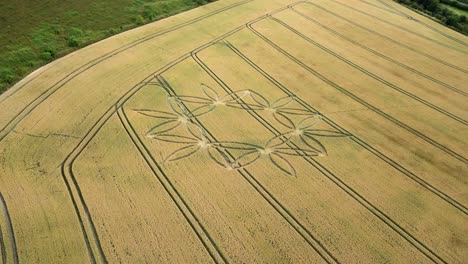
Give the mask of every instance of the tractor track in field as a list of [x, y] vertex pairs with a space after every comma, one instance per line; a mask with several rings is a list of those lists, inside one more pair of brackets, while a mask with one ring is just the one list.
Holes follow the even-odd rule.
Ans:
[[[75, 206], [75, 210], [80, 221], [82, 223], [81, 216], [69, 182], [73, 183], [75, 191], [79, 191], [78, 182], [73, 179], [74, 175], [70, 173], [70, 170], [64, 168], [67, 167], [71, 168], [70, 163], [77, 159], [87, 146], [110, 118], [115, 114], [119, 114], [119, 110], [128, 100], [151, 80], [156, 75], [164, 71], [183, 60], [190, 57], [190, 53], [186, 53], [177, 59], [167, 64], [157, 71], [150, 74], [142, 81], [123, 94], [91, 127], [79, 143], [66, 158], [62, 164], [62, 176], [67, 187], [70, 196]], [[176, 206], [181, 212], [211, 256], [216, 263], [221, 263], [226, 262], [224, 256], [218, 250], [216, 245], [212, 243], [211, 239], [205, 231], [205, 229], [198, 220], [198, 218], [193, 215], [192, 211], [184, 206], [184, 201], [178, 196], [178, 192], [169, 184], [163, 184], [163, 186], [172, 200], [175, 202]], [[88, 220], [92, 217], [89, 215], [86, 217], [90, 226], [93, 238], [97, 241], [98, 235], [93, 223]], [[143, 157], [154, 174], [157, 167], [153, 167], [152, 160], [144, 156]], [[215, 42], [243, 28], [243, 25], [214, 40]], [[82, 230], [86, 245], [90, 245], [87, 233], [83, 223]], [[94, 260], [92, 247], [88, 246], [90, 257]], [[80, 203], [82, 207], [85, 199], [80, 193]], [[166, 183], [163, 178], [158, 177], [158, 174], [155, 175], [157, 179]], [[135, 147], [140, 151], [138, 143]], [[188, 212], [185, 212], [180, 208], [185, 208]], [[209, 249], [210, 245], [215, 250]], [[105, 254], [100, 257], [105, 259]], [[193, 219], [191, 222], [187, 219]], [[117, 117], [121, 118], [122, 114]], [[121, 121], [126, 119], [124, 117]], [[171, 192], [174, 192], [174, 196]], [[132, 137], [132, 142], [134, 142]], [[144, 153], [139, 152], [144, 155]]]
[[[390, 5], [384, 1], [378, 0], [376, 0], [391, 9], [395, 10], [395, 12], [400, 14], [401, 15], [406, 17], [411, 18], [418, 23], [442, 35], [456, 42], [465, 46], [468, 46], [468, 44], [467, 43], [444, 32], [430, 25], [419, 20], [415, 19], [411, 16], [400, 10]], [[392, 12], [393, 11], [387, 10], [388, 12]], [[371, 4], [365, 1], [363, 1], [369, 4]], [[445, 25], [442, 26], [446, 27]], [[362, 1], [364, 0], [359, 0]]]
[[[305, 229], [302, 224], [301, 224], [267, 191], [263, 189], [261, 185], [252, 177], [247, 176], [251, 174], [247, 171], [242, 172], [238, 171], [258, 193], [287, 221], [300, 236], [304, 238], [309, 245], [328, 263], [335, 263], [336, 259], [329, 254], [327, 250], [323, 248], [320, 242], [314, 238], [312, 234]], [[125, 112], [124, 105], [136, 91], [132, 95], [125, 98], [122, 97], [116, 105], [116, 109], [122, 124], [131, 139], [153, 172], [160, 171], [168, 185], [175, 191], [177, 191], [159, 166], [149, 150], [138, 135], [136, 131], [131, 124]], [[208, 240], [207, 242], [216, 250], [217, 256], [213, 256], [211, 252], [212, 250], [207, 249], [210, 254], [217, 263], [228, 262], [214, 242], [208, 234], [205, 228], [201, 224], [190, 209], [191, 216], [196, 218], [195, 223], [201, 227]], [[245, 28], [244, 25], [196, 49], [188, 54], [187, 55], [188, 58], [193, 54]], [[152, 75], [157, 76], [161, 74], [179, 62], [177, 62]], [[278, 12], [287, 8], [288, 7], [283, 7], [271, 13]], [[253, 22], [266, 17], [266, 14], [252, 21]], [[207, 239], [201, 239], [203, 244], [206, 246], [204, 240], [207, 240]], [[184, 204], [185, 200], [182, 200], [182, 204]], [[159, 174], [155, 174], [156, 178]], [[188, 224], [192, 224], [190, 220]], [[136, 137], [136, 141], [133, 137]]]
[[[372, 213], [375, 216], [396, 232], [428, 258], [437, 263], [447, 263], [442, 258], [435, 253], [423, 243], [412, 235], [387, 215], [375, 206], [344, 182], [338, 177], [314, 159], [310, 157], [302, 156], [308, 163], [314, 167], [341, 189]], [[275, 135], [280, 135], [281, 133], [272, 125], [271, 125], [253, 110], [249, 111], [249, 112], [258, 122]], [[221, 86], [226, 88], [227, 92], [232, 91], [227, 84], [223, 82], [221, 78], [220, 78], [205, 65], [206, 69], [210, 71], [212, 76]], [[293, 143], [291, 147], [297, 147]]]
[[[313, 248], [327, 263], [338, 263], [337, 259], [326, 249], [323, 245], [301, 222], [270, 192], [245, 168], [237, 170], [237, 171], [251, 186], [287, 223]], [[195, 118], [196, 122], [206, 131], [212, 141], [217, 141], [216, 137], [197, 119]], [[204, 65], [194, 52], [191, 56], [194, 60], [207, 74], [211, 76], [209, 72], [201, 65]], [[235, 158], [227, 149], [225, 154], [231, 158]], [[175, 91], [170, 87], [170, 95], [176, 95]], [[165, 86], [169, 86], [167, 82]], [[200, 61], [202, 64], [199, 64]]]
[[5, 264], [6, 264], [7, 259], [6, 252], [5, 244], [3, 236], [3, 232], [0, 224], [0, 253], [2, 257], [2, 263]]
[[[138, 135], [135, 130], [127, 130], [131, 124], [128, 120], [123, 106], [129, 99], [145, 85], [144, 81], [130, 89], [95, 122], [80, 142], [66, 158], [62, 164], [62, 175], [75, 208], [88, 249], [93, 263], [95, 262], [92, 248], [86, 231], [85, 224], [81, 216], [78, 203], [80, 203], [86, 215], [86, 220], [90, 226], [94, 242], [98, 245], [101, 261], [106, 262], [105, 256], [100, 245], [99, 238], [84, 200], [73, 172], [73, 163], [109, 119], [116, 113], [121, 121], [127, 133], [153, 172], [159, 180], [166, 181], [157, 175], [157, 170], [153, 166], [159, 167], [156, 162], [147, 149], [147, 155], [142, 152], [146, 147], [142, 141], [140, 141], [141, 145], [131, 136], [132, 132], [139, 139]], [[103, 61], [108, 59], [124, 51], [148, 40], [183, 27], [197, 22], [206, 18], [251, 1], [239, 2], [167, 29], [144, 37], [97, 58], [78, 68], [44, 91], [17, 114], [0, 132], [0, 142], [23, 120], [39, 105], [67, 83], [79, 75]], [[162, 184], [166, 190], [191, 226], [205, 247], [214, 247], [214, 250], [207, 249], [210, 254], [217, 263], [227, 262], [222, 254], [206, 232], [205, 228], [198, 221], [190, 208], [182, 209], [189, 211], [187, 216], [179, 206], [184, 206], [185, 201], [180, 197], [172, 196], [170, 192], [178, 193], [170, 183]], [[16, 250], [16, 243], [14, 240], [14, 234], [9, 215], [7, 215], [9, 225], [8, 232], [12, 241], [15, 263], [18, 263], [18, 256]], [[181, 61], [191, 56], [191, 54], [185, 54], [177, 60], [164, 67], [159, 71], [150, 75], [147, 79], [160, 72], [166, 70]], [[8, 98], [21, 89], [29, 84], [35, 77], [19, 87], [11, 94], [5, 98]], [[223, 38], [236, 32], [242, 28], [224, 35], [220, 38]], [[1, 201], [6, 211], [6, 205], [0, 192]], [[73, 191], [77, 193], [79, 199], [76, 199]], [[124, 124], [126, 118], [129, 124]], [[202, 230], [200, 234], [195, 229]], [[288, 213], [287, 208], [282, 208]], [[219, 40], [215, 40], [209, 43], [213, 43]], [[202, 236], [209, 237], [201, 239]], [[260, 185], [257, 181], [256, 186]], [[256, 181], [252, 176], [252, 180]], [[252, 182], [250, 183], [256, 188]], [[266, 17], [263, 16], [258, 19]]]
[[185, 219], [188, 223], [215, 263], [229, 263], [221, 250], [217, 245], [199, 219], [179, 192], [169, 178], [158, 164], [155, 158], [151, 154], [148, 148], [138, 136], [136, 131], [129, 120], [122, 105], [122, 107], [116, 109], [120, 121], [126, 133], [155, 176], [163, 187]]
[[397, 45], [407, 49], [418, 54], [435, 61], [451, 68], [459, 71], [463, 73], [468, 74], [468, 71], [464, 69], [437, 58], [433, 56], [416, 49], [412, 47], [402, 43], [392, 38], [385, 35], [374, 30], [361, 25], [338, 14], [323, 7], [310, 2], [305, 1], [304, 4], [308, 4], [316, 7], [317, 8], [321, 9], [328, 13], [345, 21], [362, 29], [371, 33], [387, 40]]
[[[143, 37], [133, 41], [99, 57], [79, 67], [68, 74], [53, 85], [46, 89], [42, 93], [29, 103], [4, 126], [0, 131], [0, 142], [11, 133], [11, 131], [33, 111], [37, 107], [48, 98], [51, 96], [67, 83], [74, 79], [82, 73], [92, 68], [100, 63], [117, 55], [120, 53], [152, 39], [195, 23], [204, 19], [215, 15], [244, 4], [245, 4], [254, 0], [245, 0], [222, 8], [201, 16], [182, 23]], [[16, 93], [18, 89], [13, 92]], [[11, 93], [8, 97], [12, 95]]]
[[409, 66], [389, 57], [358, 42], [351, 39], [327, 26], [322, 24], [316, 20], [309, 16], [295, 9], [294, 6], [288, 7], [294, 12], [306, 19], [312, 22], [328, 31], [341, 38], [359, 47], [368, 51], [377, 56], [393, 63], [403, 68], [429, 80], [464, 96], [468, 96], [468, 93], [461, 90], [453, 86], [442, 81], [432, 77]]
[[274, 78], [239, 50], [233, 44], [227, 45], [232, 51], [261, 75], [282, 91], [287, 95], [297, 98], [299, 103], [305, 108], [309, 110], [317, 113], [324, 117], [324, 121], [329, 125], [341, 132], [349, 135], [349, 138], [362, 147], [411, 179], [424, 188], [445, 201], [466, 215], [468, 215], [468, 208], [438, 189], [416, 175], [397, 162], [387, 156], [370, 145], [370, 144], [349, 132], [344, 128], [340, 126], [303, 100]]
[[[388, 21], [358, 9], [353, 7], [346, 4], [344, 4], [335, 0], [329, 0], [331, 1], [355, 11], [365, 15], [373, 18], [386, 24], [394, 27], [413, 35], [424, 39], [439, 45], [450, 49], [466, 55], [468, 53], [467, 51], [456, 48], [444, 43], [430, 38], [401, 26]], [[468, 46], [463, 42], [448, 35], [445, 34], [445, 33], [441, 35], [443, 35], [448, 38], [453, 40], [456, 42], [465, 46]], [[420, 24], [438, 32], [438, 33], [442, 33], [441, 32], [434, 28], [424, 23], [420, 22]], [[399, 14], [402, 16], [414, 19], [410, 16], [406, 14]], [[418, 22], [420, 21], [418, 20], [412, 20]], [[364, 1], [358, 0], [359, 1], [363, 2]]]
[[[5, 221], [6, 225], [7, 235], [10, 242], [11, 250], [12, 260], [14, 264], [18, 264], [19, 260], [16, 241], [12, 222], [7, 205], [7, 204], [1, 192], [0, 193], [0, 206], [2, 210], [1, 211]], [[6, 250], [4, 241], [3, 238], [1, 242], [2, 246], [2, 260], [5, 264], [7, 260], [7, 250]], [[4, 235], [0, 234], [1, 238], [2, 237]]]
[[363, 105], [379, 115], [420, 138], [432, 145], [440, 149], [449, 155], [453, 157], [466, 164], [468, 164], [468, 160], [464, 157], [432, 139], [420, 132], [403, 123], [395, 118], [391, 116], [348, 91], [342, 87], [329, 80], [313, 69], [289, 53], [284, 50], [269, 39], [253, 28], [251, 24], [249, 24], [248, 27], [254, 34], [258, 36], [267, 43], [279, 52], [293, 61], [304, 69], [339, 91], [351, 98], [355, 101]]
[[290, 26], [284, 22], [272, 16], [271, 19], [281, 25], [288, 30], [304, 40], [309, 43], [314, 45], [322, 50], [363, 73], [368, 76], [392, 89], [397, 91], [413, 99], [454, 120], [466, 126], [468, 122], [462, 118], [455, 115], [423, 99], [392, 83], [382, 78], [338, 54], [329, 49], [306, 36], [297, 30]]

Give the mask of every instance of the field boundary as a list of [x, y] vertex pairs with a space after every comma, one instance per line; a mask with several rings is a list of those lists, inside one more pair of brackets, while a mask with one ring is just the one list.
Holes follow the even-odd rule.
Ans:
[[[28, 104], [5, 125], [0, 131], [0, 142], [23, 120], [37, 107], [48, 98], [67, 83], [82, 73], [102, 62], [122, 52], [149, 40], [192, 24], [217, 14], [244, 4], [254, 0], [245, 0], [222, 8], [196, 18], [168, 28], [141, 38], [120, 47], [95, 59], [72, 71], [63, 78], [45, 90]], [[14, 93], [7, 95], [7, 98], [13, 95]]]

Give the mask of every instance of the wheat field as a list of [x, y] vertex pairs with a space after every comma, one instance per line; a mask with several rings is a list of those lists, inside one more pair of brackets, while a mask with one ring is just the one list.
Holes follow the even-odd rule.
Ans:
[[468, 253], [468, 38], [389, 0], [222, 0], [115, 36], [84, 48], [37, 70], [0, 96], [0, 251], [3, 263], [334, 263], [467, 263]]

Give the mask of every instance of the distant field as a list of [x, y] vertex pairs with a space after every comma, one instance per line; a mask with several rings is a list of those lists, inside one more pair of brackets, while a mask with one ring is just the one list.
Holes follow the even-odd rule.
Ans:
[[465, 263], [468, 255], [468, 38], [389, 0], [222, 0], [117, 35], [74, 52], [43, 67], [19, 82], [0, 96], [0, 252], [3, 263]]
[[0, 93], [33, 70], [54, 59], [86, 45], [128, 29], [178, 13], [212, 1], [208, 0], [87, 0], [74, 1], [44, 0], [40, 1], [30, 0], [13, 1], [9, 0], [0, 0]]

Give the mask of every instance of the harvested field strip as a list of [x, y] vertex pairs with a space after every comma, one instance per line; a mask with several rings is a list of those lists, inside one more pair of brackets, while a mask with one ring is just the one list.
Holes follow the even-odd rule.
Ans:
[[[399, 224], [393, 220], [385, 213], [376, 207], [357, 192], [347, 184], [342, 181], [339, 177], [334, 174], [327, 168], [326, 168], [315, 160], [309, 157], [304, 158], [309, 161], [309, 163], [321, 171], [324, 175], [328, 177], [342, 188], [346, 192], [352, 196], [360, 203], [368, 209], [373, 213], [380, 219], [386, 223], [391, 227], [398, 233], [416, 247], [424, 254], [433, 261], [438, 262], [446, 262], [422, 242], [415, 237]], [[259, 116], [258, 117], [258, 121], [260, 122], [274, 134], [279, 135], [280, 133], [276, 128], [272, 126], [266, 121]]]
[[[371, 14], [372, 8], [368, 9], [368, 12], [366, 12], [361, 9], [351, 6], [350, 2], [346, 2], [347, 4], [340, 2], [342, 0], [331, 0], [334, 2], [345, 7], [377, 20], [385, 24], [393, 27], [408, 33], [411, 35], [424, 39], [433, 43], [450, 49], [464, 54], [468, 54], [468, 52], [461, 47], [466, 47], [466, 44], [454, 38], [448, 38], [454, 41], [461, 46], [460, 49], [444, 44], [444, 42], [433, 39], [424, 35], [411, 30], [404, 26], [398, 24], [405, 24], [406, 21], [412, 21], [414, 20], [402, 19], [394, 20], [395, 24], [385, 19], [383, 19], [376, 14], [375, 15]], [[360, 0], [354, 0], [356, 1], [363, 2]], [[376, 9], [376, 13], [380, 13]], [[444, 35], [442, 36], [446, 37], [449, 35]], [[412, 25], [405, 25], [410, 26], [415, 27]], [[390, 15], [386, 17], [392, 17]], [[410, 16], [406, 16], [407, 19]], [[402, 15], [397, 15], [400, 16]]]
[[378, 36], [387, 40], [399, 46], [437, 62], [460, 72], [461, 73], [468, 74], [467, 70], [463, 68], [453, 64], [422, 51], [402, 42], [397, 40], [377, 31], [357, 23], [335, 12], [331, 11], [329, 9], [311, 2], [304, 2], [304, 4], [313, 6], [317, 8], [321, 9], [329, 13], [362, 29], [374, 35]]
[[324, 121], [331, 126], [343, 133], [350, 135], [350, 139], [354, 141], [368, 151], [381, 159], [385, 162], [413, 180], [429, 191], [441, 198], [465, 214], [468, 214], [468, 209], [463, 205], [442, 191], [438, 189], [423, 179], [413, 173], [397, 162], [388, 157], [373, 147], [365, 141], [354, 135], [328, 118], [327, 116], [311, 106], [300, 98], [294, 93], [289, 90], [283, 85], [266, 72], [246, 56], [238, 49], [232, 45], [228, 45], [228, 47], [247, 63], [260, 74], [274, 84], [279, 89], [288, 95], [297, 98], [301, 105], [311, 110], [318, 113], [324, 117]]
[[[389, 57], [393, 58], [412, 66], [416, 69], [445, 82], [466, 92], [465, 87], [461, 84], [466, 76], [464, 73], [455, 71], [451, 68], [441, 64], [436, 63], [431, 59], [414, 52], [415, 48], [412, 50], [405, 47], [410, 45], [400, 45], [394, 41], [394, 39], [380, 32], [364, 27], [353, 20], [346, 18], [323, 7], [311, 3], [301, 5], [293, 5], [294, 9], [306, 14], [322, 24], [334, 29], [344, 35], [365, 46], [370, 47]], [[429, 68], [428, 65], [434, 65]]]
[[[1, 223], [5, 223], [5, 226], [3, 228], [5, 231], [5, 235], [1, 234], [0, 235], [1, 236], [2, 258], [3, 263], [7, 263], [8, 260], [15, 264], [19, 263], [19, 259], [17, 249], [16, 241], [13, 226], [6, 202], [1, 192], [0, 194], [0, 204], [1, 210], [0, 217], [4, 218], [0, 222]], [[10, 245], [10, 249], [6, 249], [6, 245]], [[8, 242], [4, 241], [7, 240]]]
[[295, 9], [294, 6], [290, 6], [289, 8], [296, 13], [308, 20], [316, 24], [330, 32], [349, 42], [370, 52], [375, 55], [393, 63], [401, 67], [419, 75], [433, 82], [441, 85], [448, 89], [456, 92], [467, 97], [468, 93], [453, 86], [442, 81], [432, 77], [409, 66], [387, 56], [360, 43], [351, 39], [327, 26], [322, 24], [318, 21], [307, 15]]
[[[404, 12], [389, 4], [384, 1], [380, 0], [376, 0], [391, 9], [395, 10], [395, 12], [407, 17], [411, 18], [417, 22], [418, 23], [448, 38], [461, 44], [465, 46], [468, 46], [468, 44], [465, 42], [455, 37], [440, 30], [433, 26], [429, 25], [429, 24], [422, 21], [411, 16]], [[392, 12], [394, 11], [391, 11], [387, 9], [387, 11]], [[365, 3], [369, 4], [368, 2]], [[400, 7], [403, 8], [403, 6]]]
[[351, 98], [360, 103], [364, 106], [374, 111], [386, 119], [392, 122], [414, 134], [447, 153], [449, 155], [461, 161], [466, 164], [468, 164], [468, 160], [464, 157], [441, 144], [420, 132], [415, 130], [409, 126], [403, 123], [379, 109], [370, 104], [341, 87], [329, 80], [324, 77], [316, 71], [293, 56], [267, 38], [255, 29], [249, 24], [248, 28], [255, 34], [264, 40], [273, 47], [286, 56], [308, 71], [333, 87], [337, 89]]
[[398, 86], [376, 75], [360, 66], [345, 58], [313, 40], [308, 37], [295, 29], [291, 27], [282, 21], [272, 16], [272, 19], [286, 28], [301, 38], [310, 43], [316, 46], [351, 66], [357, 69], [363, 73], [382, 83], [391, 88], [398, 91], [403, 94], [443, 114], [464, 125], [468, 125], [468, 121], [449, 112], [444, 109], [433, 104], [409, 92], [405, 89]]
[[[40, 104], [62, 87], [77, 76], [90, 69], [102, 62], [109, 59], [122, 52], [154, 38], [179, 29], [183, 27], [191, 25], [199, 21], [246, 3], [253, 1], [251, 0], [245, 0], [220, 9], [191, 20], [153, 34], [141, 38], [125, 45], [100, 57], [97, 58], [71, 72], [62, 79], [52, 86], [43, 91], [43, 92], [28, 104], [3, 127], [0, 131], [0, 142], [24, 119]], [[10, 97], [29, 83], [29, 81], [18, 88], [11, 88], [15, 91], [8, 95], [5, 99]]]

